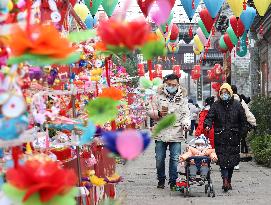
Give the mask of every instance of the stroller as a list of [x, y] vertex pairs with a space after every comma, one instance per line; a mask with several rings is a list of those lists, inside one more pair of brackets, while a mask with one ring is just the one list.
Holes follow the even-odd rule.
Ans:
[[[192, 156], [194, 157], [190, 157], [185, 160], [183, 169], [179, 169], [178, 172], [181, 176], [185, 176], [185, 178], [178, 178], [176, 182], [176, 191], [179, 191], [185, 194], [183, 195], [186, 197], [190, 195], [190, 187], [196, 183], [198, 183], [200, 187], [201, 186], [205, 185], [205, 194], [207, 194], [209, 198], [210, 196], [215, 197], [215, 192], [212, 181], [211, 176], [211, 158], [206, 156]], [[197, 177], [192, 180], [191, 176], [190, 175], [190, 168], [189, 170], [191, 160], [194, 160], [195, 165], [199, 168], [200, 167], [202, 162], [206, 163], [208, 167], [208, 173], [205, 181], [202, 181], [202, 178]], [[197, 176], [200, 175], [200, 172], [198, 168], [197, 174]]]

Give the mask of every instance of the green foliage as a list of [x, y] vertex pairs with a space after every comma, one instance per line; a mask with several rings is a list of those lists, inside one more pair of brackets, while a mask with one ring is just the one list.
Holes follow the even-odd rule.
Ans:
[[254, 136], [254, 137], [251, 141], [251, 147], [253, 151], [256, 162], [265, 166], [271, 167], [271, 135], [267, 135], [261, 136], [257, 135], [259, 136]]
[[270, 163], [271, 157], [271, 98], [269, 97], [259, 97], [254, 99], [251, 106], [251, 110], [257, 120], [257, 127], [256, 131], [252, 133], [249, 137], [250, 143], [256, 162], [262, 165], [266, 166], [271, 167], [271, 161]]
[[257, 120], [257, 134], [264, 135], [262, 134], [268, 133], [266, 134], [271, 134], [271, 97], [257, 97], [259, 98], [255, 98], [252, 103], [251, 108], [252, 113], [253, 113]]

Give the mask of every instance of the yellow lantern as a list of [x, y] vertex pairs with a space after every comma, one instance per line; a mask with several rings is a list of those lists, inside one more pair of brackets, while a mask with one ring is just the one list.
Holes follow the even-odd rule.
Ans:
[[[244, 0], [227, 0], [228, 3], [231, 9], [236, 17], [240, 17], [240, 16], [243, 11], [243, 6]], [[246, 0], [245, 0], [246, 2], [248, 1]]]
[[269, 7], [271, 3], [271, 0], [255, 0], [253, 1], [256, 8], [260, 16], [264, 16]]
[[196, 46], [199, 52], [202, 52], [204, 50], [204, 46], [202, 42], [201, 43], [200, 39], [198, 35], [195, 35], [194, 38], [194, 43]]
[[85, 4], [79, 4], [77, 3], [74, 7], [74, 9], [76, 13], [81, 19], [83, 21], [85, 21], [90, 12], [88, 8]]
[[201, 52], [196, 48], [193, 48], [193, 52], [194, 50], [195, 55], [200, 55]]
[[12, 0], [9, 0], [8, 3], [7, 7], [9, 11], [12, 11], [14, 7]]

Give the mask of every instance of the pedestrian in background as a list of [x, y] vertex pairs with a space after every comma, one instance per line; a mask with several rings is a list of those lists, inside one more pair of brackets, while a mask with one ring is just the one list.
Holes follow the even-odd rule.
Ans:
[[240, 102], [234, 99], [232, 90], [230, 84], [224, 83], [220, 88], [219, 94], [219, 98], [211, 107], [208, 113], [204, 122], [204, 126], [207, 131], [210, 131], [213, 125], [214, 125], [215, 138], [214, 139], [215, 150], [218, 157], [218, 163], [220, 167], [223, 184], [222, 188], [223, 188], [225, 192], [232, 189], [232, 178], [234, 167], [239, 164], [240, 160], [240, 140], [244, 133], [246, 133], [246, 124], [247, 120], [246, 118], [245, 111]]
[[197, 108], [194, 104], [192, 99], [189, 99], [188, 104], [188, 106], [190, 111], [191, 125], [189, 133], [190, 137], [191, 135], [192, 137], [195, 129], [195, 124], [197, 119], [198, 113], [199, 112]]

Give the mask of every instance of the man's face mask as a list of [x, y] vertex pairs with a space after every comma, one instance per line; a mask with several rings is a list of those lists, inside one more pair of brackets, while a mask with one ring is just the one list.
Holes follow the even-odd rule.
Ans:
[[169, 86], [167, 84], [166, 89], [169, 93], [175, 93], [176, 92], [178, 88], [177, 87]]
[[227, 93], [224, 93], [220, 95], [220, 97], [223, 101], [227, 101], [230, 100], [231, 96]]

